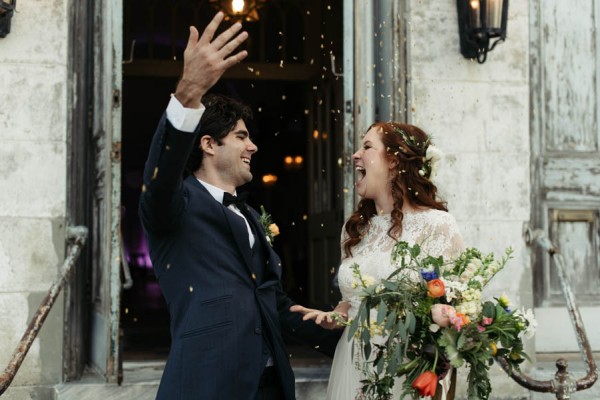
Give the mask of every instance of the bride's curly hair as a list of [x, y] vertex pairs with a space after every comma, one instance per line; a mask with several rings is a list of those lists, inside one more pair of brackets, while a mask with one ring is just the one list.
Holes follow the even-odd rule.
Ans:
[[[394, 202], [394, 206], [391, 212], [392, 225], [387, 233], [391, 238], [396, 239], [401, 236], [402, 228], [404, 198], [407, 191], [406, 197], [411, 205], [418, 208], [433, 209], [448, 211], [445, 202], [436, 199], [437, 188], [429, 178], [428, 169], [424, 168], [427, 148], [430, 144], [430, 137], [418, 127], [406, 124], [392, 122], [388, 123], [379, 122], [372, 125], [368, 128], [378, 128], [382, 142], [386, 148], [387, 160], [390, 166], [391, 174], [391, 191]], [[362, 198], [358, 204], [357, 208], [348, 220], [345, 226], [347, 237], [343, 244], [346, 257], [352, 256], [351, 249], [361, 241], [363, 234], [368, 231], [371, 217], [377, 213], [374, 201], [370, 199]]]

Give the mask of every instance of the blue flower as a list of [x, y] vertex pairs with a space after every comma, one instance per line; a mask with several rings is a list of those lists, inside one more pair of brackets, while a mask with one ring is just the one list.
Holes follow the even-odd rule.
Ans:
[[428, 271], [422, 270], [421, 273], [422, 276], [425, 281], [428, 281], [439, 278], [438, 277], [438, 275], [434, 272], [436, 271]]

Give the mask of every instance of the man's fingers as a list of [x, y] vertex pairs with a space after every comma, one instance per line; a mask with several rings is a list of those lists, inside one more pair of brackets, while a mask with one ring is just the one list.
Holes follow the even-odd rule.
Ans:
[[231, 40], [221, 48], [218, 52], [222, 58], [226, 58], [238, 48], [248, 37], [248, 32], [244, 31]]
[[199, 34], [197, 29], [193, 26], [190, 26], [189, 32], [190, 30], [190, 32], [188, 40], [187, 48], [191, 48], [196, 45], [196, 44], [198, 41]]
[[212, 46], [218, 51], [223, 47], [240, 31], [242, 27], [240, 22], [234, 24], [229, 28], [216, 37], [212, 42]]
[[295, 312], [305, 313], [307, 310], [306, 308], [300, 305], [294, 305], [290, 307], [290, 311]]
[[219, 11], [213, 18], [209, 24], [208, 24], [200, 38], [200, 42], [203, 44], [209, 44], [213, 39], [214, 35], [218, 28], [224, 17], [223, 13]]
[[304, 320], [314, 319], [317, 317], [318, 313], [318, 311], [309, 309], [305, 309], [307, 310], [304, 313], [303, 321]]
[[222, 64], [221, 65], [222, 70], [226, 70], [239, 63], [247, 57], [248, 53], [244, 50], [231, 56], [224, 60]]

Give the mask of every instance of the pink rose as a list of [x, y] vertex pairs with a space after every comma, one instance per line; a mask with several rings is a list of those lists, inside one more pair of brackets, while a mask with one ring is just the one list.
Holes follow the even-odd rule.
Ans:
[[434, 304], [431, 309], [431, 313], [433, 321], [438, 325], [444, 328], [449, 326], [451, 318], [453, 319], [456, 315], [456, 310], [451, 306], [443, 304]]
[[484, 326], [491, 325], [493, 321], [493, 319], [488, 317], [483, 317], [482, 320], [482, 325]]

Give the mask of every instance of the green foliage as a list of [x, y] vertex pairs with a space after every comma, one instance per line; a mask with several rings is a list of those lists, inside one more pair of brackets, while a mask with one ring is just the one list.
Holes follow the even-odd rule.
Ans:
[[[404, 376], [403, 397], [418, 398], [418, 392], [410, 384], [425, 371], [432, 370], [439, 375], [450, 366], [457, 368], [466, 365], [470, 368], [468, 379], [468, 399], [488, 400], [491, 390], [489, 371], [495, 355], [506, 360], [511, 368], [517, 368], [527, 357], [523, 352], [522, 334], [530, 327], [530, 321], [521, 313], [508, 311], [498, 299], [482, 302], [480, 290], [502, 268], [511, 257], [512, 249], [508, 249], [499, 262], [492, 254], [484, 254], [475, 248], [468, 249], [452, 261], [424, 254], [420, 246], [399, 241], [392, 251], [391, 261], [395, 269], [387, 278], [376, 283], [372, 278], [361, 275], [360, 268], [356, 263], [352, 266], [357, 286], [362, 287], [362, 301], [355, 318], [349, 322], [348, 340], [353, 340], [358, 349], [359, 361], [365, 378], [362, 382], [362, 391], [365, 399], [390, 399], [393, 392], [394, 378]], [[428, 280], [439, 278], [446, 284], [446, 293], [441, 297], [435, 298], [428, 296]], [[447, 327], [438, 325], [432, 313], [432, 307], [440, 305], [450, 310]], [[458, 310], [473, 310], [467, 315]]]

